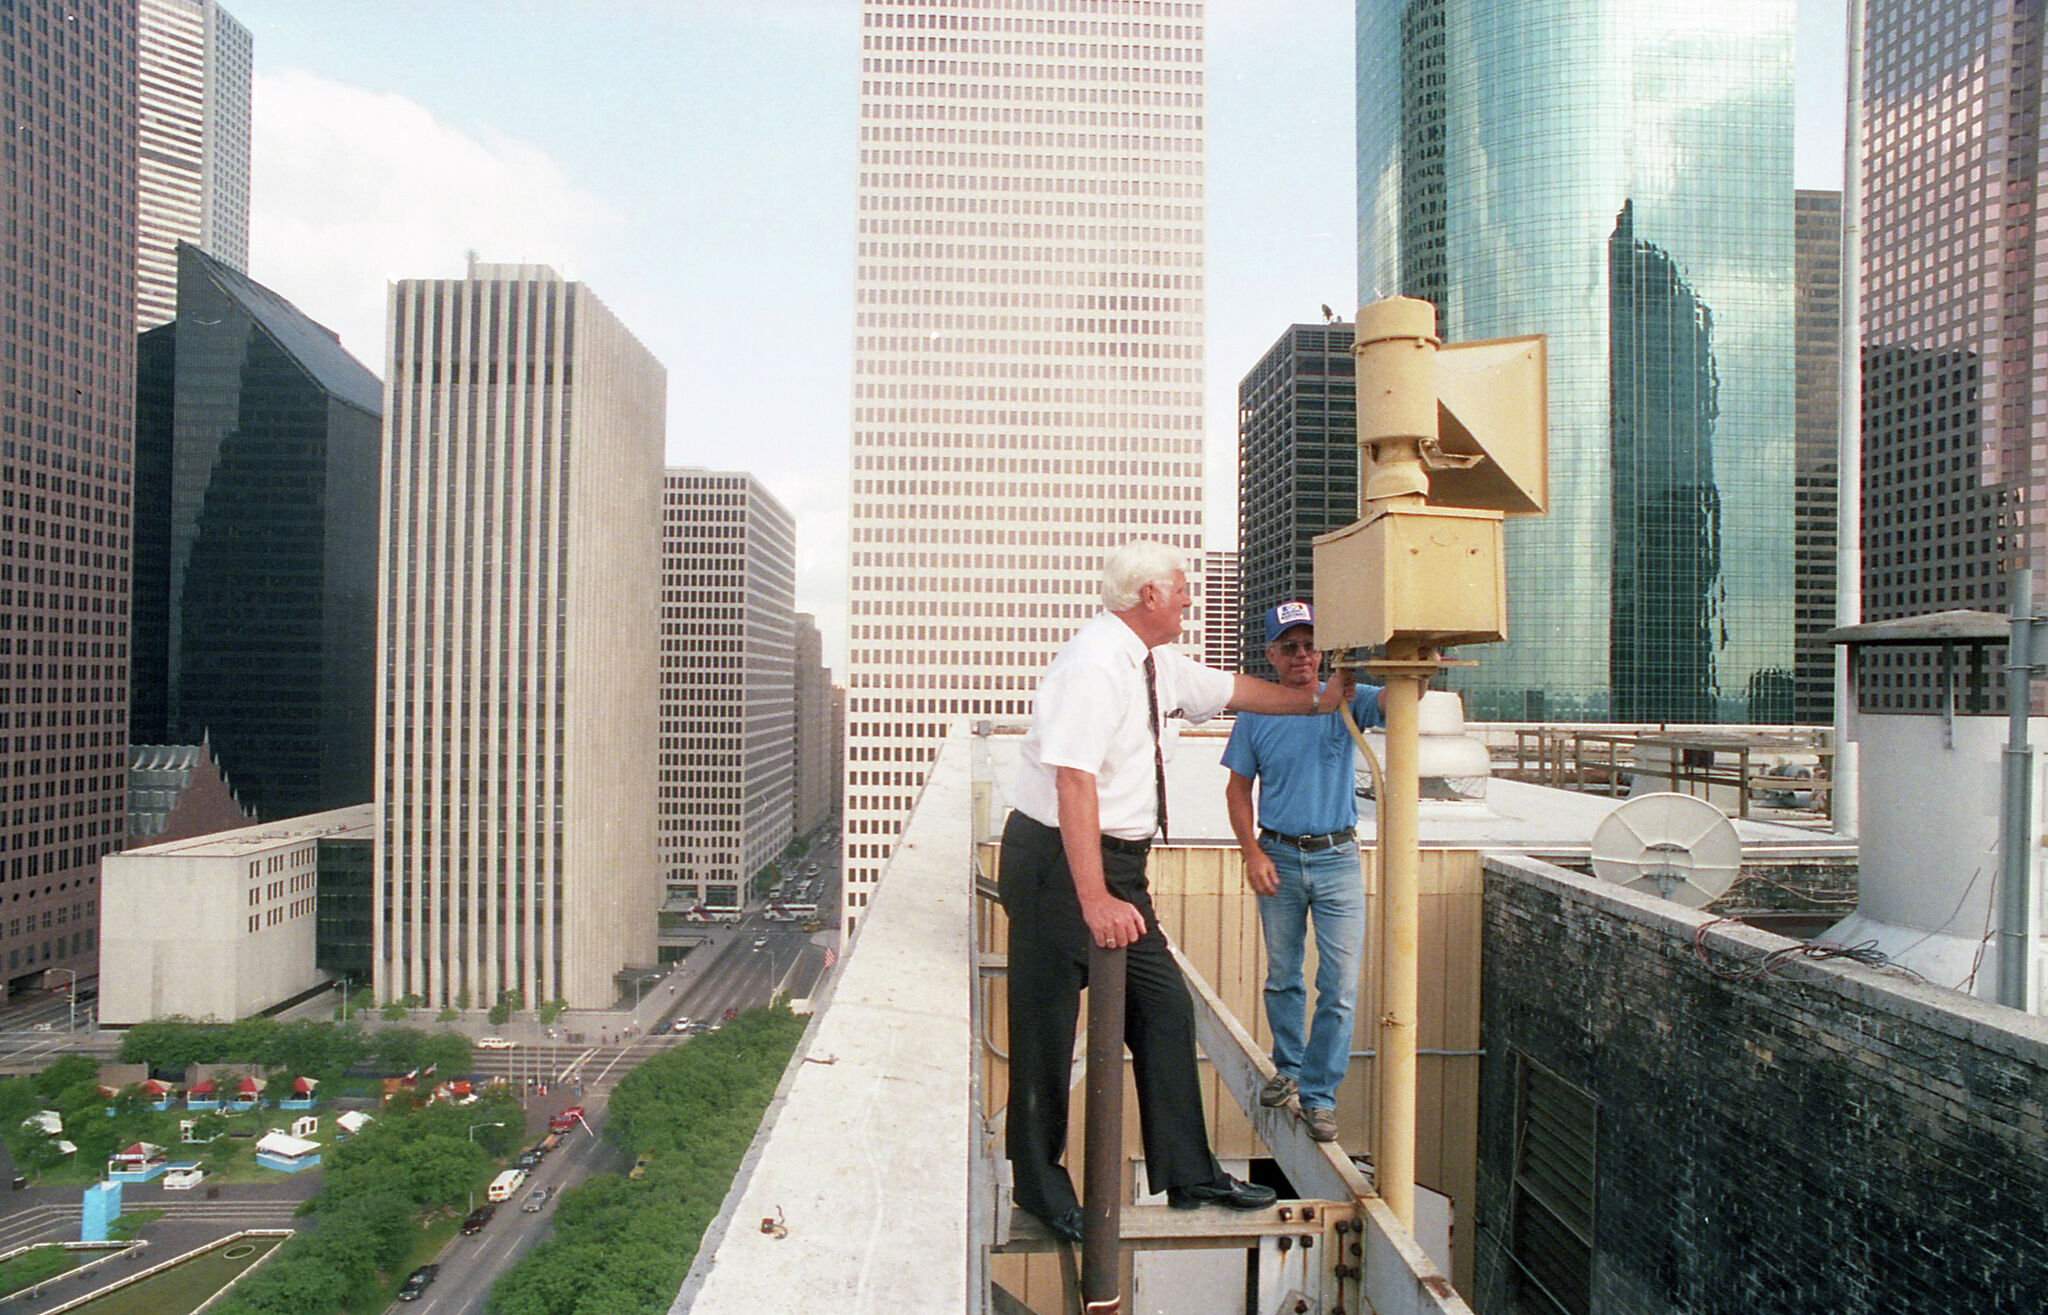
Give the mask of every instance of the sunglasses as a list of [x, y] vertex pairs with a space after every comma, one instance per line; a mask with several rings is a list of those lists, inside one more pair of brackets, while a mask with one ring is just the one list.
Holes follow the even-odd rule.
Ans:
[[1273, 647], [1283, 654], [1294, 656], [1302, 656], [1316, 654], [1318, 650], [1312, 641], [1288, 641], [1284, 642], [1276, 641]]

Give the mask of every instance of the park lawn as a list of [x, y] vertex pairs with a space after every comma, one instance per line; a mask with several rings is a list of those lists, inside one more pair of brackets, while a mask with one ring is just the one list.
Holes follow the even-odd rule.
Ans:
[[78, 1267], [87, 1260], [103, 1258], [106, 1252], [69, 1251], [53, 1244], [34, 1249], [0, 1263], [0, 1298]]
[[[208, 1162], [208, 1183], [267, 1183], [287, 1180], [294, 1175], [255, 1164], [254, 1143], [270, 1130], [288, 1130], [293, 1121], [309, 1112], [321, 1116], [321, 1128], [314, 1138], [330, 1148], [335, 1144], [333, 1119], [340, 1110], [324, 1104], [312, 1111], [287, 1111], [268, 1108], [228, 1117], [232, 1129], [250, 1136], [218, 1139], [232, 1141], [236, 1152], [223, 1170]], [[149, 1114], [155, 1123], [151, 1131], [138, 1139], [162, 1145], [171, 1162], [207, 1162], [210, 1143], [185, 1144], [179, 1140], [179, 1120], [195, 1116], [177, 1108]], [[74, 1156], [36, 1176], [38, 1185], [90, 1185], [104, 1177], [104, 1162], [84, 1163]]]
[[378, 1289], [379, 1295], [373, 1303], [346, 1306], [349, 1315], [375, 1315], [389, 1307], [406, 1277], [419, 1266], [434, 1261], [456, 1235], [461, 1221], [456, 1217], [437, 1215], [420, 1233], [404, 1262]]
[[[187, 1315], [285, 1240], [279, 1237], [242, 1238], [213, 1248], [202, 1255], [76, 1308], [76, 1315]], [[239, 1253], [236, 1259], [227, 1259], [224, 1253], [231, 1251]], [[253, 1249], [249, 1255], [239, 1254], [245, 1247]]]

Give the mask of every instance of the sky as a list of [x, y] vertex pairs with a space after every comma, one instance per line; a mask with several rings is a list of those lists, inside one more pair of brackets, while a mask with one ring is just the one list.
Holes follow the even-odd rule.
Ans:
[[[387, 284], [400, 278], [461, 277], [469, 252], [488, 262], [541, 262], [588, 284], [668, 369], [668, 463], [752, 472], [796, 518], [798, 609], [818, 616], [828, 667], [844, 673], [859, 3], [841, 0], [225, 0], [256, 38], [250, 274], [329, 327], [381, 377]], [[1350, 0], [1208, 0], [1208, 527], [1212, 545], [1235, 543], [1235, 383], [1291, 322], [1319, 322], [1319, 305], [1355, 310]], [[1844, 0], [1800, 0], [1795, 182], [1803, 188], [1841, 185]]]

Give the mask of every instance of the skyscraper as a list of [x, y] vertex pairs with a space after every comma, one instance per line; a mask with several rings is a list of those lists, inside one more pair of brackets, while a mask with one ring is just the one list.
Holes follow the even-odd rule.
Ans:
[[1202, 586], [1203, 646], [1200, 660], [1206, 665], [1233, 672], [1247, 669], [1240, 666], [1241, 656], [1240, 633], [1242, 623], [1239, 588], [1239, 556], [1235, 550], [1209, 549], [1203, 553]]
[[1803, 189], [1795, 194], [1796, 395], [1795, 578], [1795, 721], [1823, 725], [1833, 720], [1834, 649], [1823, 636], [1837, 624], [1838, 469], [1841, 318], [1841, 193]]
[[794, 827], [798, 835], [808, 835], [830, 819], [837, 797], [838, 757], [831, 751], [837, 739], [834, 728], [831, 672], [824, 666], [822, 638], [813, 615], [798, 612], [795, 619], [794, 671], [796, 695], [795, 718], [796, 778]]
[[761, 482], [750, 474], [685, 468], [667, 470], [664, 487], [660, 696], [660, 863], [670, 908], [681, 899], [729, 909], [745, 904], [748, 879], [774, 859], [792, 838], [796, 791], [794, 553], [794, 519]]
[[139, 161], [137, 179], [137, 327], [146, 330], [177, 315], [178, 243], [193, 243], [236, 272], [247, 270], [253, 46], [250, 31], [212, 0], [140, 0], [138, 63]]
[[1479, 652], [1480, 668], [1451, 677], [1476, 717], [1510, 719], [1789, 721], [1793, 662], [1793, 244], [1792, 240], [1792, 0], [1586, 0], [1565, 17], [1548, 0], [1362, 0], [1357, 24], [1360, 288], [1432, 299], [1446, 340], [1548, 334], [1551, 512], [1508, 526], [1509, 643]]
[[483, 1007], [516, 990], [530, 1007], [558, 998], [579, 1009], [611, 1004], [618, 969], [655, 961], [657, 636], [665, 371], [591, 291], [543, 266], [472, 264], [467, 279], [402, 280], [392, 289], [380, 515], [376, 796], [379, 806], [375, 919], [376, 994], [387, 1000], [415, 994], [429, 1004]]
[[1165, 539], [1197, 554], [1202, 536], [1204, 264], [1204, 4], [1187, 0], [863, 0], [857, 219], [845, 857], [846, 921], [857, 920], [939, 743], [954, 717], [1024, 717], [1039, 670], [1098, 604], [1099, 565], [1108, 551], [1134, 536]]
[[134, 5], [118, 0], [22, 0], [0, 11], [0, 131], [9, 147], [2, 199], [8, 237], [0, 258], [0, 525], [0, 740], [9, 768], [10, 797], [0, 816], [0, 939], [8, 987], [66, 982], [65, 972], [90, 972], [96, 960], [99, 858], [122, 845], [126, 806], [129, 563], [134, 396], [135, 108], [136, 23]]
[[1270, 674], [1262, 617], [1265, 610], [1286, 599], [1314, 599], [1313, 541], [1316, 536], [1345, 526], [1359, 519], [1357, 428], [1352, 325], [1291, 325], [1238, 385], [1238, 556], [1242, 614], [1232, 636], [1243, 664], [1235, 669], [1255, 675]]
[[[2048, 416], [2038, 410], [2048, 380], [2048, 294], [2032, 215], [2042, 203], [2042, 14], [2039, 6], [1979, 0], [1937, 6], [1868, 0], [1864, 84], [1864, 239], [1861, 278], [1864, 620], [1871, 622], [1955, 608], [2003, 609], [2008, 603], [2009, 567], [2041, 563], [2042, 543], [2033, 528], [2048, 477]], [[1898, 679], [1925, 654], [1864, 654], [1860, 686], [1864, 708], [1933, 709], [1941, 696], [1929, 682]], [[2048, 577], [2036, 574], [2037, 598]]]
[[135, 507], [133, 736], [147, 743], [210, 743], [241, 800], [265, 822], [362, 803], [371, 799], [376, 651], [376, 539], [382, 384], [334, 336], [279, 296], [192, 245], [179, 246], [178, 319], [142, 334], [139, 364]]

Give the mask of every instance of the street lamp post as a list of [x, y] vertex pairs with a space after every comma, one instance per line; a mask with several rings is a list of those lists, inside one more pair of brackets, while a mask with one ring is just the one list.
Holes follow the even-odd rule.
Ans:
[[46, 972], [61, 972], [67, 974], [70, 979], [70, 984], [67, 994], [67, 1033], [75, 1031], [76, 997], [77, 974], [75, 970], [60, 968], [50, 968]]
[[[468, 1139], [473, 1143], [475, 1132], [484, 1127], [502, 1127], [506, 1126], [503, 1121], [492, 1121], [470, 1125], [467, 1134]], [[474, 1191], [473, 1186], [468, 1193], [468, 1207], [470, 1212], [474, 1212]]]

